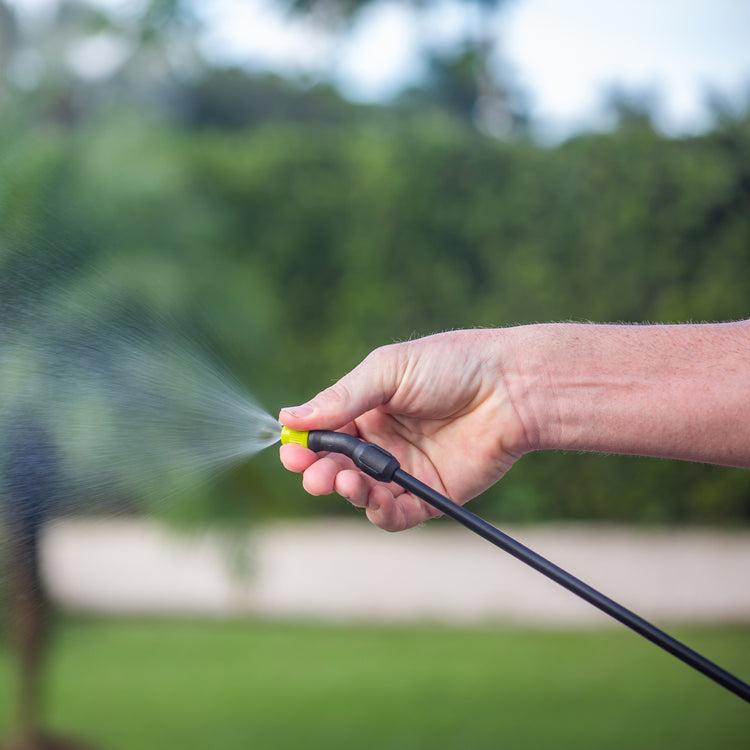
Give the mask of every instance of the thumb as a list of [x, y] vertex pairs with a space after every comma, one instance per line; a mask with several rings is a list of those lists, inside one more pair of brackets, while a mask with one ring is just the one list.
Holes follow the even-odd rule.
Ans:
[[330, 387], [322, 391], [309, 401], [299, 406], [282, 408], [279, 417], [280, 423], [294, 429], [302, 430], [319, 429], [338, 429], [349, 423], [366, 412], [388, 402], [396, 391], [400, 382], [401, 364], [399, 345], [391, 345], [374, 351], [355, 368]]

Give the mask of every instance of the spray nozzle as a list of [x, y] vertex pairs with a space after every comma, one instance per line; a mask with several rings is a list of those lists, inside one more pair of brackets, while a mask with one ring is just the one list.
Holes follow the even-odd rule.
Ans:
[[295, 443], [306, 447], [315, 452], [325, 451], [339, 453], [348, 456], [360, 470], [379, 481], [390, 482], [400, 465], [396, 458], [386, 451], [375, 444], [365, 442], [349, 434], [325, 430], [297, 431], [284, 426], [281, 433], [281, 444]]
[[301, 445], [304, 447], [308, 447], [308, 439], [309, 431], [302, 431], [294, 430], [286, 426], [282, 426], [281, 433], [281, 444], [285, 444], [292, 443]]

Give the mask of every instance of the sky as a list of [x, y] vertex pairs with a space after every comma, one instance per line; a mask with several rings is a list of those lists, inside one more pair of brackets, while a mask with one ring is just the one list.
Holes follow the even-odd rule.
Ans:
[[737, 104], [750, 102], [750, 2], [746, 0], [630, 0], [617, 2], [592, 0], [522, 0], [509, 13], [506, 30], [506, 55], [515, 67], [520, 85], [530, 90], [538, 119], [559, 122], [558, 127], [575, 128], [583, 119], [601, 117], [602, 94], [614, 83], [636, 90], [650, 90], [658, 96], [657, 121], [663, 130], [675, 134], [702, 130], [710, 119], [706, 106], [706, 90], [713, 89]]
[[[656, 125], [669, 136], [699, 132], [711, 122], [706, 92], [715, 92], [737, 109], [750, 101], [750, 0], [507, 0], [486, 26], [497, 41], [497, 62], [526, 96], [539, 135], [553, 140], [583, 129], [606, 127], [605, 96], [614, 86], [633, 92], [650, 94], [657, 103]], [[205, 27], [200, 46], [205, 55], [219, 62], [333, 81], [349, 99], [364, 102], [384, 101], [424, 74], [422, 48], [450, 49], [481, 22], [471, 3], [452, 0], [423, 3], [426, 8], [418, 12], [414, 3], [380, 0], [363, 11], [347, 34], [331, 34], [323, 27], [284, 13], [278, 0], [196, 0], [194, 6]], [[89, 0], [125, 12], [133, 12], [140, 0]], [[56, 0], [12, 0], [11, 5], [31, 11], [51, 6]]]
[[[616, 85], [631, 91], [652, 93], [660, 104], [656, 112], [659, 128], [672, 135], [701, 131], [711, 119], [705, 103], [708, 89], [721, 93], [730, 103], [747, 102], [750, 97], [750, 0], [622, 0], [616, 2], [597, 0], [509, 0], [490, 23], [500, 52], [498, 63], [508, 71], [512, 80], [528, 97], [533, 118], [549, 137], [562, 137], [581, 128], [605, 125], [604, 101], [606, 92]], [[284, 19], [269, 0], [204, 0], [202, 6], [211, 31], [206, 39], [206, 49], [225, 59], [272, 65], [293, 71], [329, 71], [348, 97], [362, 101], [377, 101], [386, 98], [423, 73], [420, 43], [444, 49], [456, 44], [479, 20], [469, 4], [448, 0], [429, 4], [429, 9], [417, 14], [411, 4], [382, 0], [365, 11], [345, 40], [328, 44], [323, 34], [310, 31], [302, 22]]]

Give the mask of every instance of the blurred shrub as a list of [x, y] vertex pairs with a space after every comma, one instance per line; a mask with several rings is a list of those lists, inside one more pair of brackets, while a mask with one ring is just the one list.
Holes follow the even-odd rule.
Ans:
[[[706, 136], [667, 141], [642, 124], [624, 124], [612, 134], [579, 137], [550, 150], [528, 142], [498, 143], [444, 120], [424, 118], [374, 127], [359, 123], [269, 125], [250, 130], [188, 132], [131, 116], [111, 114], [75, 132], [4, 130], [0, 185], [4, 242], [29, 242], [30, 252], [40, 252], [39, 238], [63, 251], [78, 247], [77, 283], [87, 284], [86, 269], [93, 258], [113, 282], [140, 295], [212, 345], [243, 382], [274, 412], [282, 402], [299, 402], [333, 381], [377, 345], [446, 328], [507, 325], [549, 320], [650, 321], [723, 320], [747, 316], [750, 293], [750, 118], [723, 123]], [[750, 518], [750, 473], [666, 461], [552, 454], [529, 456], [477, 504], [478, 510], [511, 519], [578, 518], [720, 522]], [[224, 515], [329, 511], [345, 506], [332, 498], [301, 503], [296, 481], [265, 456], [229, 475], [211, 497], [195, 501]]]

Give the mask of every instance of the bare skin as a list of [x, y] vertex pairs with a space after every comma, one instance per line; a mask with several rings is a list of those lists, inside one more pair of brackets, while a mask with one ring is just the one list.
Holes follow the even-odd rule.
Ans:
[[[636, 454], [750, 467], [750, 320], [735, 323], [665, 326], [553, 324], [501, 329], [450, 332], [376, 349], [350, 373], [303, 405], [281, 410], [279, 422], [297, 430], [341, 429], [384, 447], [398, 458], [405, 470], [462, 504], [497, 482], [522, 455], [535, 450], [560, 449]], [[347, 458], [337, 455], [319, 456], [297, 445], [281, 446], [281, 461], [288, 470], [303, 473], [303, 487], [314, 496], [336, 492], [367, 512], [370, 521], [387, 530], [407, 529], [437, 514], [433, 509], [399, 487], [375, 482], [356, 470]]]

